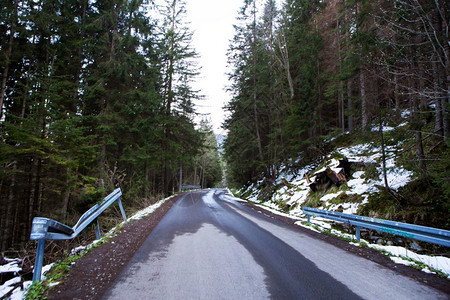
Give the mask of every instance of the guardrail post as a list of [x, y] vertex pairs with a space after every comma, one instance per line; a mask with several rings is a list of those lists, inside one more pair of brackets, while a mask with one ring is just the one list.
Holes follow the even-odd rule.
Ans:
[[356, 239], [359, 243], [360, 239], [360, 226], [356, 226]]
[[101, 239], [100, 227], [98, 218], [96, 218], [94, 226], [95, 228], [96, 238], [97, 240]]
[[38, 281], [41, 279], [42, 268], [43, 264], [44, 253], [45, 243], [45, 239], [39, 239], [38, 242], [36, 254], [35, 263], [33, 272], [33, 276], [32, 280], [33, 282]]
[[127, 222], [127, 220], [125, 212], [120, 198], [118, 200], [119, 207], [121, 211], [123, 218], [124, 222]]

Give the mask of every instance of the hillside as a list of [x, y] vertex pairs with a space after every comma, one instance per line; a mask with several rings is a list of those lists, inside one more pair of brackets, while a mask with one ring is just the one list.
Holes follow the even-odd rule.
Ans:
[[261, 11], [249, 6], [241, 12], [242, 23], [238, 26], [230, 50], [231, 84], [232, 98], [226, 109], [229, 114], [223, 125], [228, 134], [224, 146], [224, 155], [227, 165], [227, 182], [248, 199], [294, 214], [305, 205], [449, 229], [450, 168], [449, 153], [449, 54], [440, 45], [447, 44], [448, 38], [446, 6], [444, 2], [390, 1], [297, 1], [293, 0], [279, 11], [270, 0]]
[[[305, 206], [345, 213], [392, 220], [449, 230], [449, 205], [446, 179], [448, 166], [444, 151], [436, 146], [435, 142], [427, 138], [424, 142], [424, 148], [433, 160], [427, 161], [429, 173], [425, 180], [414, 156], [414, 138], [410, 132], [410, 125], [405, 116], [397, 122], [382, 127], [382, 140], [379, 126], [374, 125], [369, 132], [346, 133], [327, 137], [323, 142], [324, 155], [318, 155], [314, 161], [303, 165], [301, 155], [280, 167], [275, 181], [267, 178], [234, 191], [238, 196], [274, 213], [294, 219], [296, 225], [337, 236], [349, 241], [355, 241], [354, 227], [320, 218], [311, 219], [312, 227], [306, 224], [306, 218], [301, 209]], [[419, 241], [361, 228], [361, 242], [355, 245], [372, 248], [387, 255], [396, 263], [405, 264], [426, 272], [439, 273], [444, 277], [448, 277], [450, 273], [450, 261], [447, 248]], [[339, 179], [336, 185], [333, 181], [324, 182], [325, 175]], [[342, 168], [343, 162], [350, 162], [350, 169]], [[386, 180], [382, 170], [386, 169]], [[383, 165], [383, 147], [385, 156]]]
[[[307, 206], [329, 210], [418, 224], [440, 228], [449, 229], [449, 204], [445, 180], [446, 172], [439, 172], [446, 167], [447, 162], [440, 151], [435, 151], [436, 147], [433, 141], [429, 140], [424, 141], [424, 148], [436, 159], [428, 161], [429, 174], [425, 179], [417, 165], [417, 161], [411, 158], [415, 153], [410, 145], [414, 143], [406, 119], [399, 119], [397, 124], [384, 125], [382, 129], [385, 157], [386, 182], [384, 178], [380, 128], [375, 125], [367, 132], [347, 133], [329, 137], [323, 141], [324, 154], [316, 156], [316, 160], [301, 166], [302, 156], [292, 159], [290, 164], [282, 165], [278, 171], [278, 175], [273, 183], [267, 179], [248, 184], [237, 192], [240, 196], [248, 200], [289, 214], [296, 217], [302, 216], [302, 207]], [[330, 182], [323, 182], [326, 172], [342, 178], [337, 184]], [[347, 171], [339, 165], [346, 161], [351, 164]]]

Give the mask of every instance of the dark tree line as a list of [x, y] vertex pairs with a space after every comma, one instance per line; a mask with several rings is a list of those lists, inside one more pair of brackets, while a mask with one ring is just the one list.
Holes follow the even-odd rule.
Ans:
[[[140, 206], [142, 199], [148, 204], [155, 197], [169, 194], [178, 189], [180, 164], [184, 173], [189, 174], [196, 168], [195, 159], [203, 145], [204, 135], [195, 129], [193, 101], [199, 96], [189, 85], [198, 71], [195, 65], [195, 52], [190, 46], [191, 35], [182, 18], [185, 12], [184, 1], [173, 0], [158, 8], [149, 0], [111, 0], [99, 1], [77, 0], [9, 0], [0, 4], [0, 63], [1, 81], [0, 104], [0, 238], [2, 250], [23, 245], [28, 239], [32, 218], [37, 215], [52, 217], [69, 223], [115, 187], [121, 187], [125, 193], [125, 206]], [[161, 16], [152, 20], [151, 15]]]
[[[229, 50], [229, 63], [233, 70], [230, 75], [232, 83], [230, 87], [233, 97], [227, 108], [230, 114], [224, 125], [229, 133], [225, 148], [230, 183], [239, 186], [265, 178], [269, 184], [277, 177], [281, 165], [297, 165], [299, 156], [304, 161], [322, 155], [321, 144], [325, 135], [347, 132], [364, 131], [380, 122], [398, 122], [401, 111], [409, 112], [409, 135], [413, 137], [414, 161], [425, 180], [435, 179], [446, 187], [448, 196], [449, 176], [448, 150], [450, 90], [449, 63], [449, 3], [441, 0], [420, 1], [414, 0], [397, 1], [337, 0], [331, 1], [285, 0], [279, 10], [273, 0], [246, 0], [242, 8], [234, 39]], [[431, 158], [440, 160], [440, 171], [431, 175], [426, 161]], [[430, 137], [430, 146], [424, 151], [423, 139]]]

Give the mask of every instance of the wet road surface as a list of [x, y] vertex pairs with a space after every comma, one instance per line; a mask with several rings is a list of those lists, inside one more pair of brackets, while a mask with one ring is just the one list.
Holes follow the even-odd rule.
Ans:
[[223, 190], [209, 190], [186, 193], [170, 210], [150, 235], [102, 299], [368, 299], [447, 299], [447, 295], [394, 272], [375, 263], [292, 229], [280, 222], [257, 212], [245, 206]]

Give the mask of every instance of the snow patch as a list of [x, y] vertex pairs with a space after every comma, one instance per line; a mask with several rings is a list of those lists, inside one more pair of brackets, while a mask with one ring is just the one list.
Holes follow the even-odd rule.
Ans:
[[433, 256], [418, 254], [410, 250], [403, 247], [395, 246], [388, 246], [373, 244], [368, 244], [369, 247], [379, 250], [382, 250], [390, 253], [394, 256], [401, 257], [405, 257], [424, 264], [424, 265], [429, 266], [434, 269], [438, 270], [444, 273], [450, 278], [450, 258], [445, 257], [441, 256]]
[[414, 266], [415, 264], [414, 262], [407, 260], [401, 257], [393, 256], [391, 256], [390, 259], [396, 263], [398, 264], [402, 264], [408, 266]]
[[54, 265], [56, 263], [53, 263], [46, 265], [42, 267], [42, 271], [41, 271], [42, 273], [41, 280], [45, 280], [46, 278], [46, 276], [45, 276], [51, 269]]
[[172, 196], [159, 201], [156, 203], [147, 207], [140, 211], [139, 211], [132, 216], [133, 217], [128, 218], [128, 220], [139, 220], [148, 215], [152, 213], [163, 204], [168, 200], [174, 197], [175, 195]]
[[16, 288], [13, 286], [21, 282], [21, 277], [19, 276], [17, 277], [15, 277], [5, 282], [4, 284], [0, 286], [0, 298], [2, 298], [9, 293], [14, 289]]
[[19, 265], [20, 260], [16, 259], [18, 260], [10, 260], [10, 262], [9, 263], [5, 265], [1, 265], [0, 268], [0, 273], [6, 273], [11, 272], [16, 273], [22, 270], [22, 269]]
[[7, 286], [4, 285], [0, 286], [0, 298], [2, 298], [6, 296], [6, 295], [14, 289], [15, 288], [11, 286]]
[[341, 192], [335, 193], [327, 194], [320, 198], [320, 201], [326, 202], [326, 201], [336, 198], [343, 193], [343, 191], [339, 191]]
[[[417, 261], [426, 266], [426, 267], [421, 270], [428, 273], [436, 273], [429, 269], [431, 268], [437, 270], [445, 274], [450, 278], [450, 258], [442, 256], [434, 256], [418, 254], [404, 247], [396, 246], [388, 246], [375, 244], [371, 244], [367, 241], [361, 238], [360, 242], [350, 242], [350, 244], [357, 246], [361, 246], [362, 243], [368, 247], [376, 249], [388, 254], [391, 259], [396, 263], [414, 266], [418, 266]], [[331, 228], [330, 221], [327, 219], [316, 217], [310, 219], [311, 224], [309, 224], [305, 224], [307, 219], [304, 217], [295, 217], [290, 214], [283, 213], [277, 210], [272, 209], [262, 205], [257, 205], [260, 207], [273, 213], [287, 217], [289, 217], [297, 220], [294, 224], [298, 226], [303, 227], [316, 232], [321, 233], [326, 230], [332, 234], [349, 240], [355, 240], [357, 236], [345, 233]], [[311, 225], [315, 225], [318, 229], [312, 227]]]

